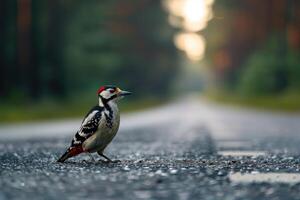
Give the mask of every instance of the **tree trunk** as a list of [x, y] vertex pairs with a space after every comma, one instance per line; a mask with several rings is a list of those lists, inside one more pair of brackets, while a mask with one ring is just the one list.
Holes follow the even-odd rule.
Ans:
[[31, 55], [32, 50], [31, 41], [31, 0], [18, 0], [18, 4], [17, 25], [17, 37], [18, 53], [17, 58], [18, 56], [18, 67], [16, 77], [17, 84], [21, 87], [23, 93], [28, 94], [29, 90], [30, 90], [29, 85], [28, 75], [31, 73], [29, 69], [31, 64]]
[[47, 45], [48, 52], [47, 54], [50, 65], [51, 71], [50, 77], [49, 88], [51, 93], [56, 96], [64, 96], [65, 94], [64, 80], [65, 80], [63, 64], [63, 46], [64, 24], [64, 20], [63, 16], [64, 12], [63, 2], [59, 0], [48, 0], [48, 14], [49, 12], [48, 21], [48, 29], [47, 34], [48, 32], [47, 40], [48, 44]]

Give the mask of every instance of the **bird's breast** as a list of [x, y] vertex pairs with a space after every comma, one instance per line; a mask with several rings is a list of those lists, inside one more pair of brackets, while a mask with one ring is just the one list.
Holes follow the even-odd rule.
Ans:
[[105, 148], [112, 140], [115, 136], [118, 131], [120, 123], [120, 116], [119, 111], [116, 109], [114, 109], [111, 118], [106, 117], [105, 112], [104, 113], [104, 122], [99, 125], [98, 129], [94, 135], [85, 142], [85, 149], [86, 149], [90, 152], [103, 151]]

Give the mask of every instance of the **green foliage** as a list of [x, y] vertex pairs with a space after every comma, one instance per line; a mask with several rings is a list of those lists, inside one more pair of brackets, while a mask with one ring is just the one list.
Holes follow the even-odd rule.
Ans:
[[[85, 1], [75, 0], [71, 1], [51, 0], [29, 1], [28, 5], [16, 0], [3, 0], [0, 4], [0, 15], [0, 42], [2, 41], [0, 48], [0, 88], [1, 102], [15, 101], [15, 99], [28, 100], [34, 102], [38, 102], [46, 97], [62, 100], [72, 96], [75, 92], [80, 94], [84, 93], [93, 94], [100, 85], [113, 84], [134, 92], [136, 97], [152, 94], [152, 96], [163, 96], [167, 94], [172, 80], [177, 71], [178, 66], [176, 61], [177, 52], [172, 40], [173, 30], [167, 22], [167, 15], [163, 10], [159, 1], [137, 0], [106, 0], [102, 1], [94, 0]], [[28, 17], [23, 18], [29, 20], [24, 23], [19, 16], [27, 12]]]
[[295, 56], [297, 55], [288, 50], [284, 50], [284, 45], [279, 37], [274, 36], [270, 40], [266, 42], [262, 49], [258, 50], [251, 55], [248, 59], [242, 72], [240, 81], [237, 88], [240, 94], [247, 95], [263, 95], [274, 94], [282, 92], [291, 88], [299, 88], [300, 66], [299, 57]]
[[287, 69], [288, 73], [289, 87], [288, 89], [292, 91], [296, 91], [300, 92], [300, 52], [294, 51], [290, 51], [287, 56]]
[[[135, 1], [106, 1], [102, 2], [96, 1], [79, 1], [74, 6], [77, 11], [73, 10], [66, 30], [65, 63], [67, 72], [66, 77], [67, 88], [75, 88], [80, 92], [88, 90], [95, 90], [99, 85], [106, 84], [114, 84], [126, 88], [135, 92], [136, 97], [148, 94], [150, 93], [155, 96], [159, 96], [167, 94], [169, 86], [174, 75], [177, 71], [176, 56], [175, 48], [172, 41], [172, 31], [165, 31], [165, 28], [170, 29], [169, 25], [167, 24], [166, 17], [161, 8], [159, 2]], [[125, 12], [118, 13], [116, 9], [121, 6], [124, 6], [124, 10], [129, 9]]]

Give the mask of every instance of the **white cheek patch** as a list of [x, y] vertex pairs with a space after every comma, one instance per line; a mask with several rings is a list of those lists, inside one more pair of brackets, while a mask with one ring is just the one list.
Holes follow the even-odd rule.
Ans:
[[110, 98], [112, 96], [110, 92], [105, 90], [106, 91], [101, 92], [101, 96], [106, 99]]

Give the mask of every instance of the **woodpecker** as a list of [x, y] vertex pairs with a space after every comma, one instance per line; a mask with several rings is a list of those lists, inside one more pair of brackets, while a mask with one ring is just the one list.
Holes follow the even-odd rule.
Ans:
[[98, 100], [98, 105], [94, 106], [86, 115], [83, 120], [79, 129], [73, 138], [70, 146], [67, 150], [56, 162], [63, 162], [69, 158], [76, 156], [82, 153], [86, 153], [93, 158], [90, 153], [96, 152], [107, 160], [107, 162], [113, 162], [112, 160], [103, 154], [104, 150], [113, 139], [118, 131], [120, 122], [120, 115], [117, 103], [123, 97], [131, 94], [131, 92], [123, 91], [117, 87], [113, 86], [102, 86], [97, 90]]

